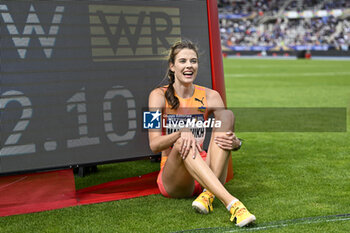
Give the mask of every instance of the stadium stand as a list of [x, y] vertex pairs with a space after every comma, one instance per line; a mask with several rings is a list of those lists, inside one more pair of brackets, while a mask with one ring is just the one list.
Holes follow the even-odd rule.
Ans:
[[247, 1], [237, 0], [219, 0], [219, 10], [221, 37], [223, 50], [247, 51], [285, 51], [292, 50], [296, 51], [309, 50], [329, 51], [333, 50], [342, 51], [350, 51], [350, 1], [342, 0], [331, 1], [327, 0], [251, 0]]

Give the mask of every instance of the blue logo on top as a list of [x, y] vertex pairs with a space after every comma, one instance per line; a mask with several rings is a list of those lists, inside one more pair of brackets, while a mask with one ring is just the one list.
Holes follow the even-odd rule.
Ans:
[[143, 128], [146, 129], [160, 129], [161, 127], [161, 114], [158, 109], [155, 113], [155, 111], [149, 112], [144, 112], [143, 115]]

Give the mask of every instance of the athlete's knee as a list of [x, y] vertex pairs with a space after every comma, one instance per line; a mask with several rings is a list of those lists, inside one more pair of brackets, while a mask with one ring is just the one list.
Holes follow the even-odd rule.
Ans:
[[179, 152], [181, 149], [183, 143], [183, 139], [182, 138], [178, 138], [174, 144], [173, 146], [173, 150], [175, 150]]
[[216, 114], [216, 119], [221, 121], [221, 126], [222, 130], [233, 130], [234, 127], [235, 117], [232, 111], [228, 110], [223, 110]]

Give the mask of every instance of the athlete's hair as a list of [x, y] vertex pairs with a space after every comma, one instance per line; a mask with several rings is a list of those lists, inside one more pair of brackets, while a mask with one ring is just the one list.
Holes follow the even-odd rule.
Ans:
[[[189, 49], [194, 50], [198, 58], [198, 51], [197, 47], [194, 43], [189, 40], [180, 40], [182, 41], [175, 42], [171, 47], [169, 51], [168, 58], [168, 67], [171, 64], [175, 64], [175, 58], [178, 53], [183, 49]], [[175, 81], [175, 77], [174, 72], [170, 70], [170, 66], [167, 72], [168, 82], [168, 87], [165, 93], [165, 97], [168, 103], [171, 107], [171, 109], [177, 109], [179, 106], [179, 100], [175, 95], [173, 84]]]

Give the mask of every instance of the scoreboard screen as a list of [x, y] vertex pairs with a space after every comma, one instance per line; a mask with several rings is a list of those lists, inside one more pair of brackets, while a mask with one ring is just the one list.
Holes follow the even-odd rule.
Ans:
[[199, 45], [199, 72], [195, 83], [212, 88], [210, 48], [208, 24], [207, 2], [202, 0], [166, 1], [162, 0], [142, 1], [91, 1], [1, 1], [0, 6], [0, 50], [1, 54], [0, 103], [1, 118], [0, 127], [0, 174], [47, 169], [134, 159], [151, 155], [146, 131], [142, 129], [142, 112], [147, 106], [149, 92], [159, 85], [167, 70], [166, 58], [169, 47], [181, 38], [189, 39]]

